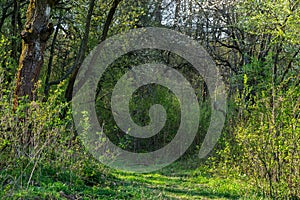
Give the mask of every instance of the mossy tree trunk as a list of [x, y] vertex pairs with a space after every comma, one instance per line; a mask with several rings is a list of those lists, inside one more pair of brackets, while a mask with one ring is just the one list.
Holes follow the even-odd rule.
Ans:
[[17, 81], [15, 92], [15, 99], [14, 104], [16, 109], [18, 104], [18, 100], [20, 97], [27, 96], [31, 100], [35, 100], [35, 88], [39, 77], [40, 71], [44, 61], [44, 53], [46, 46], [48, 40], [53, 31], [53, 24], [49, 22], [51, 10], [58, 2], [60, 0], [30, 0], [30, 1], [26, 15], [26, 22], [25, 27], [21, 34], [22, 40], [22, 52], [19, 61], [19, 65]]

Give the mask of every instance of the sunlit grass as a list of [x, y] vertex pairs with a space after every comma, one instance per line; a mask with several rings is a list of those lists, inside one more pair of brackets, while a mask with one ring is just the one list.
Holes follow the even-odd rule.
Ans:
[[[5, 193], [0, 191], [0, 199], [91, 199], [180, 199], [261, 199], [247, 183], [246, 180], [240, 180], [229, 177], [222, 177], [215, 172], [211, 172], [207, 166], [200, 162], [196, 162], [191, 159], [178, 161], [167, 167], [156, 172], [144, 174], [139, 174], [124, 172], [113, 170], [108, 170], [109, 175], [106, 175], [101, 178], [93, 177], [93, 181], [85, 179], [76, 175], [76, 173], [69, 171], [60, 172], [53, 169], [49, 166], [42, 170], [45, 174], [41, 174], [40, 183], [36, 185], [32, 185], [27, 188], [21, 188], [6, 196], [1, 196]], [[100, 175], [103, 168], [98, 170]], [[53, 170], [57, 176], [52, 175]]]

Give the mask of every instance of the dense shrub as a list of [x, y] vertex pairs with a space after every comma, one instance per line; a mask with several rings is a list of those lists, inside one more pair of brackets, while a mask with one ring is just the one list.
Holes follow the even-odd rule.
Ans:
[[[272, 96], [272, 88], [258, 92], [254, 97], [254, 104], [244, 104], [244, 95], [235, 98], [235, 107], [239, 109], [236, 126], [232, 128], [233, 132], [230, 136], [224, 143], [226, 147], [219, 153], [223, 160], [222, 165], [234, 172], [247, 176], [265, 195], [276, 198], [300, 198], [300, 151], [299, 146], [300, 134], [299, 119], [300, 115], [299, 111], [300, 107], [300, 93], [299, 80], [295, 76], [287, 80], [295, 84], [290, 84], [283, 83], [277, 88], [275, 88], [276, 96]], [[244, 94], [249, 94], [252, 90], [246, 86]]]
[[[0, 199], [26, 197], [27, 193], [35, 194], [41, 198], [50, 199], [57, 195], [60, 190], [67, 192], [66, 185], [73, 184], [77, 187], [85, 184], [85, 181], [91, 182], [96, 175], [96, 179], [101, 179], [103, 170], [103, 166], [91, 157], [84, 149], [76, 138], [68, 102], [63, 104], [64, 84], [62, 84], [52, 91], [47, 101], [40, 95], [40, 91], [37, 91], [37, 99], [31, 102], [25, 97], [19, 101], [18, 109], [14, 112], [13, 103], [13, 91], [7, 82], [3, 82], [3, 73], [0, 73]], [[46, 195], [45, 184], [53, 186], [60, 185], [53, 194]], [[98, 183], [103, 180], [97, 180]], [[51, 192], [51, 188], [47, 192]]]

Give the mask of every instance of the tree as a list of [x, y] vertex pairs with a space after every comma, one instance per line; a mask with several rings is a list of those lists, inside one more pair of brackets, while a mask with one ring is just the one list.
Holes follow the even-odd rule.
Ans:
[[44, 53], [46, 46], [48, 40], [54, 29], [52, 23], [49, 23], [50, 19], [51, 10], [60, 0], [30, 0], [30, 1], [26, 15], [26, 20], [25, 29], [22, 31], [21, 36], [23, 41], [22, 48], [22, 52], [19, 61], [19, 65], [18, 74], [15, 92], [14, 106], [17, 107], [19, 97], [28, 96], [29, 100], [35, 100], [35, 87], [39, 77], [40, 71], [44, 61]]
[[[66, 96], [67, 101], [71, 101], [72, 99], [72, 95], [74, 83], [77, 75], [80, 68], [80, 66], [84, 60], [84, 56], [86, 51], [88, 40], [90, 25], [90, 23], [94, 6], [94, 0], [91, 0], [90, 4], [90, 8], [88, 14], [88, 16], [86, 22], [85, 34], [81, 44], [81, 47], [78, 58], [75, 63], [74, 68], [75, 66], [75, 69], [69, 81], [68, 87], [67, 88], [65, 98]], [[121, 0], [114, 0], [110, 9], [106, 20], [104, 26], [103, 31], [100, 42], [104, 41], [108, 35], [109, 27], [112, 23], [113, 17]]]

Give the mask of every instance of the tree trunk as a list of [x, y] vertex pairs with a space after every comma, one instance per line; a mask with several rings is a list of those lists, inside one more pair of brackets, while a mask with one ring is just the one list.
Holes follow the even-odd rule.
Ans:
[[20, 10], [19, 0], [14, 0], [13, 6], [14, 8], [11, 18], [12, 19], [11, 22], [12, 27], [11, 36], [12, 34], [11, 41], [12, 50], [11, 54], [12, 58], [16, 61], [18, 60], [17, 51], [18, 53], [18, 43], [16, 37], [17, 39], [18, 27], [18, 17]]
[[39, 76], [41, 67], [42, 67], [44, 59], [44, 51], [48, 40], [53, 31], [53, 24], [49, 22], [50, 15], [51, 9], [59, 0], [30, 0], [30, 1], [26, 15], [26, 22], [25, 29], [21, 32], [22, 42], [22, 52], [19, 61], [19, 65], [17, 81], [15, 92], [15, 97], [14, 102], [15, 110], [18, 105], [18, 99], [24, 96], [28, 96], [29, 100], [34, 100], [36, 95], [35, 94], [35, 89]]
[[174, 28], [178, 30], [179, 30], [180, 24], [180, 16], [181, 2], [180, 0], [176, 0], [175, 2], [176, 4], [175, 10], [174, 21]]
[[90, 0], [89, 5], [89, 9], [87, 15], [85, 27], [85, 30], [83, 38], [81, 42], [80, 48], [77, 56], [75, 62], [74, 67], [75, 65], [75, 70], [72, 74], [70, 79], [66, 90], [65, 97], [68, 102], [72, 100], [72, 96], [73, 86], [74, 83], [81, 64], [83, 63], [85, 56], [86, 50], [87, 52], [88, 38], [89, 36], [91, 23], [93, 12], [95, 5], [95, 0]]
[[[88, 14], [86, 24], [85, 33], [81, 46], [79, 53], [78, 58], [75, 62], [76, 67], [69, 81], [65, 95], [65, 97], [68, 102], [72, 100], [73, 89], [76, 77], [79, 71], [80, 67], [80, 66], [84, 60], [84, 57], [87, 45], [90, 26], [90, 23], [94, 6], [94, 0], [91, 0]], [[106, 39], [108, 34], [110, 24], [112, 23], [113, 17], [116, 11], [118, 6], [122, 0], [114, 0], [110, 9], [104, 25], [100, 43]]]

